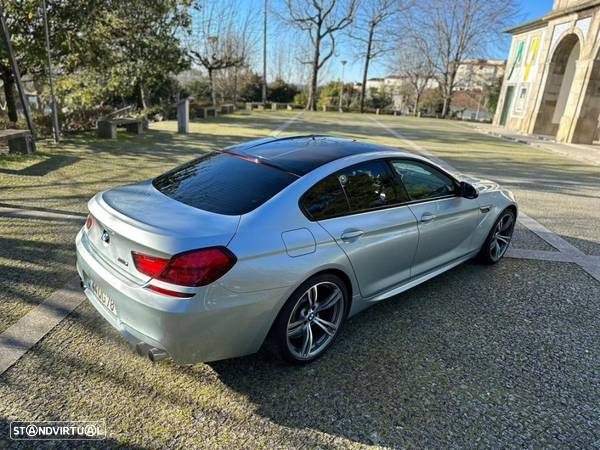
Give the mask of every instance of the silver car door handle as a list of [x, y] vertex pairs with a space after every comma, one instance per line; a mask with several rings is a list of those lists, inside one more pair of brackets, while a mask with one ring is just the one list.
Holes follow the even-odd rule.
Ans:
[[358, 238], [364, 234], [364, 231], [360, 230], [355, 230], [351, 231], [344, 231], [341, 236], [342, 241], [350, 241], [354, 240]]
[[436, 216], [430, 213], [426, 213], [421, 216], [421, 222], [424, 223], [430, 222], [436, 218]]

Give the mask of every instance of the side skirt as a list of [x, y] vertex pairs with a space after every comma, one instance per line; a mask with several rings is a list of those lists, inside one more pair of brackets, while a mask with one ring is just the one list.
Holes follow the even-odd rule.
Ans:
[[366, 299], [367, 303], [374, 303], [394, 296], [414, 287], [439, 275], [473, 258], [478, 254], [479, 250], [476, 250], [447, 264], [407, 282], [388, 291], [376, 295], [376, 296]]

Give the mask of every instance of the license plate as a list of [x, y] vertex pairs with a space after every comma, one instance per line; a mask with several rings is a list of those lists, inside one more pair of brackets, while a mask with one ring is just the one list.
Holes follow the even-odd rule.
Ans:
[[100, 303], [114, 315], [116, 315], [116, 308], [113, 300], [105, 293], [100, 289], [96, 283], [95, 284], [91, 278], [88, 281], [89, 287], [96, 297]]

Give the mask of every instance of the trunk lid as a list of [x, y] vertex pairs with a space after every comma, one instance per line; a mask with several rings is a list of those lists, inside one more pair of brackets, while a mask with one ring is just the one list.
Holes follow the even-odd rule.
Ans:
[[209, 212], [186, 205], [163, 194], [154, 188], [151, 182], [147, 182], [115, 188], [98, 194], [89, 201], [88, 208], [95, 221], [87, 235], [96, 257], [132, 281], [143, 284], [151, 278], [137, 271], [131, 255], [132, 251], [165, 258], [184, 251], [215, 246], [226, 246], [234, 236], [241, 216], [229, 216]]

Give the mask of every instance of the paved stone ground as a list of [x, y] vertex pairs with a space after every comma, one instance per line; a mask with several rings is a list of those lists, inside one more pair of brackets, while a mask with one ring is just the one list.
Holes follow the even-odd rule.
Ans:
[[[0, 447], [32, 448], [7, 439], [9, 420], [105, 419], [110, 437], [101, 447], [160, 448], [357, 448], [369, 446], [392, 447], [600, 447], [600, 283], [574, 263], [507, 258], [494, 268], [468, 263], [349, 320], [334, 348], [322, 359], [308, 367], [289, 368], [263, 352], [242, 359], [180, 367], [168, 361], [154, 365], [136, 356], [86, 301], [0, 377]], [[273, 132], [295, 115], [288, 113], [257, 113], [222, 118], [193, 126], [190, 136], [176, 136], [174, 123], [158, 123], [148, 135], [107, 143], [83, 136], [72, 140], [59, 149], [42, 148], [46, 168], [9, 165], [0, 169], [0, 206], [13, 213], [0, 216], [0, 332], [19, 320], [73, 275], [73, 239], [85, 211], [85, 201], [97, 190], [151, 176], [202, 151]], [[600, 168], [548, 151], [483, 135], [452, 122], [380, 116], [375, 123], [369, 116], [308, 113], [289, 123], [283, 134], [332, 133], [399, 146], [399, 135], [463, 171], [494, 178], [512, 187], [525, 213], [588, 255], [600, 255]], [[513, 245], [517, 249], [553, 252], [557, 250], [520, 224]], [[31, 215], [31, 211], [53, 213], [52, 217]], [[29, 212], [15, 213], [14, 206], [26, 207]]]
[[476, 123], [465, 123], [464, 126], [473, 128], [482, 132], [505, 139], [519, 142], [545, 149], [566, 157], [588, 164], [596, 165], [600, 165], [600, 143], [590, 144], [574, 144], [557, 142], [552, 138], [547, 136], [531, 135], [516, 132], [508, 130], [504, 127], [494, 126], [490, 124]]

